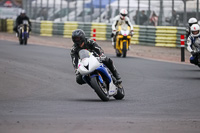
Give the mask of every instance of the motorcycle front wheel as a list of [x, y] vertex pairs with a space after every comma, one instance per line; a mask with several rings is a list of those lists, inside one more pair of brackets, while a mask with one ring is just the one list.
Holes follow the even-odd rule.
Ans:
[[120, 85], [120, 87], [118, 87], [117, 94], [114, 96], [113, 97], [117, 100], [122, 100], [124, 98], [125, 94], [123, 86]]
[[20, 32], [18, 36], [19, 40], [19, 44], [22, 45], [23, 44], [22, 33]]
[[91, 85], [99, 97], [102, 101], [109, 101], [109, 93], [106, 87], [105, 88], [99, 80], [98, 77], [94, 77], [92, 78], [91, 79]]
[[27, 45], [27, 39], [28, 41], [27, 35], [28, 34], [24, 34], [24, 45]]
[[19, 44], [22, 45], [23, 44], [23, 40], [20, 38], [19, 40]]
[[126, 57], [127, 51], [127, 43], [125, 41], [123, 44], [123, 50], [122, 48], [123, 56], [124, 57]]

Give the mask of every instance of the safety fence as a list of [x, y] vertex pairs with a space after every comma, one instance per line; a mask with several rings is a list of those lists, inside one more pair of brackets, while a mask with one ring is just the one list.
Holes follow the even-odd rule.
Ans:
[[[96, 29], [96, 40], [111, 40], [110, 36], [112, 31], [111, 26], [111, 24], [97, 23], [91, 23], [71, 22], [59, 23], [55, 23], [51, 21], [32, 21], [32, 33], [36, 34], [40, 34], [42, 36], [48, 36], [59, 35], [64, 37], [69, 38], [71, 37], [72, 33], [75, 29], [81, 29], [85, 31], [87, 37], [92, 38], [93, 34], [93, 29]], [[154, 46], [175, 47], [180, 47], [180, 35], [185, 35], [186, 31], [184, 27], [161, 26], [144, 26], [134, 25], [134, 34], [131, 41], [131, 44], [147, 45]], [[0, 25], [0, 31], [6, 31], [1, 29], [5, 28], [7, 32], [13, 33], [14, 21], [10, 19], [5, 20], [0, 20], [1, 24]], [[4, 23], [1, 21], [5, 21]]]

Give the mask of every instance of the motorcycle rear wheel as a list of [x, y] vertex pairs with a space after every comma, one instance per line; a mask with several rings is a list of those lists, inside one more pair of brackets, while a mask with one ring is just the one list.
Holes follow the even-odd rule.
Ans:
[[109, 93], [107, 89], [108, 88], [103, 88], [103, 85], [102, 87], [100, 80], [99, 82], [98, 77], [95, 77], [91, 78], [91, 83], [90, 81], [91, 85], [99, 97], [102, 101], [109, 101]]

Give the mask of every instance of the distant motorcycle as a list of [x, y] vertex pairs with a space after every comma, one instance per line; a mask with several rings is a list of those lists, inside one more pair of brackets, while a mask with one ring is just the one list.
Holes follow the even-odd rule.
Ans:
[[130, 33], [130, 29], [128, 26], [127, 30], [122, 30], [121, 27], [119, 27], [118, 34], [117, 34], [115, 47], [116, 51], [116, 56], [119, 57], [122, 55], [124, 57], [126, 57], [128, 49], [129, 49], [131, 39], [132, 35], [131, 31]]
[[115, 99], [119, 100], [123, 99], [125, 95], [124, 90], [120, 82], [119, 84], [108, 68], [102, 63], [101, 62], [99, 57], [95, 57], [93, 54], [95, 53], [92, 53], [85, 49], [79, 51], [79, 60], [78, 67], [77, 71], [81, 74], [83, 79], [86, 83], [92, 87], [102, 101], [109, 101], [109, 98], [113, 96]]
[[28, 40], [29, 36], [29, 24], [27, 20], [24, 20], [23, 23], [18, 26], [18, 31], [19, 35], [18, 36], [19, 40], [19, 44], [21, 45], [25, 44], [23, 45], [27, 45]]

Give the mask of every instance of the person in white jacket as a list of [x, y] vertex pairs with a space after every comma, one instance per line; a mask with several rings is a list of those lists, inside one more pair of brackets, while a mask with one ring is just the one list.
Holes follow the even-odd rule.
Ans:
[[191, 54], [190, 60], [190, 64], [191, 63], [199, 66], [200, 68], [200, 64], [199, 64], [200, 62], [198, 62], [198, 58], [197, 56], [200, 52], [200, 26], [197, 24], [193, 24], [190, 29], [191, 30], [191, 34], [189, 36], [187, 40], [187, 46], [188, 44], [187, 49]]
[[114, 20], [113, 24], [112, 25], [112, 32], [111, 36], [112, 40], [112, 45], [114, 45], [116, 41], [117, 31], [119, 26], [121, 26], [122, 30], [127, 30], [127, 27], [130, 26], [131, 33], [133, 36], [133, 26], [130, 21], [129, 17], [127, 15], [128, 13], [126, 9], [121, 9], [120, 12], [120, 14], [115, 17]]

